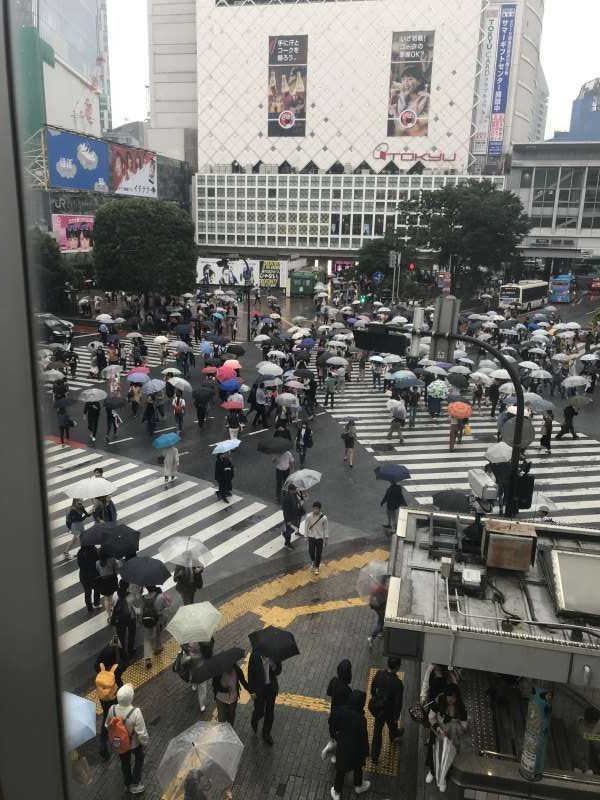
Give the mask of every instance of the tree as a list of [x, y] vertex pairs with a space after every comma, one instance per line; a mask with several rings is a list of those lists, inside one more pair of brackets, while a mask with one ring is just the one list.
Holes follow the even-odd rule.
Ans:
[[196, 246], [194, 240], [194, 225], [190, 215], [174, 203], [165, 201], [128, 198], [103, 204], [96, 213], [94, 232], [95, 237], [94, 260], [97, 284], [105, 290], [121, 290], [138, 294], [160, 293], [169, 294], [179, 294], [193, 287], [196, 281]]
[[53, 236], [41, 231], [37, 228], [33, 228], [30, 232], [30, 245], [34, 262], [37, 266], [40, 304], [44, 311], [58, 311], [64, 308], [66, 300], [65, 291], [65, 286], [72, 278], [72, 271], [64, 260], [57, 243]]

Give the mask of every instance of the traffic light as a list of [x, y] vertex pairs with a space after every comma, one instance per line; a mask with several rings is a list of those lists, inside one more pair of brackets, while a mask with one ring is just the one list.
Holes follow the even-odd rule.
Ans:
[[408, 270], [412, 272], [416, 270], [416, 265], [414, 262], [410, 262], [407, 266]]

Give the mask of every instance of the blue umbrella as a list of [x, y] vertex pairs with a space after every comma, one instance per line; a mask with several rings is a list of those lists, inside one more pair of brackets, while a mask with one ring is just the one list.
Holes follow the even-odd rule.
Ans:
[[127, 376], [127, 380], [131, 383], [146, 384], [150, 379], [145, 373], [132, 373], [131, 375]]
[[302, 339], [301, 343], [303, 347], [312, 347], [316, 343], [314, 339], [310, 337], [309, 337]]
[[377, 480], [383, 480], [391, 482], [395, 482], [410, 479], [411, 475], [408, 469], [404, 465], [390, 464], [376, 467], [374, 470]]
[[220, 312], [215, 312], [211, 315], [215, 318], [222, 320], [224, 317], [224, 315]]
[[143, 394], [148, 395], [161, 391], [165, 389], [166, 383], [159, 379], [152, 379], [145, 383], [142, 389]]
[[236, 439], [230, 439], [217, 443], [211, 454], [215, 455], [227, 453], [237, 448], [241, 444], [240, 440]]
[[356, 324], [357, 320], [357, 319], [353, 317], [349, 317], [346, 319], [346, 323], [352, 325]]
[[225, 392], [233, 392], [239, 389], [243, 382], [241, 379], [235, 378], [231, 378], [231, 379], [224, 381], [219, 384], [219, 388]]
[[159, 436], [152, 441], [152, 446], [157, 449], [161, 449], [171, 447], [177, 444], [181, 441], [180, 435], [174, 432], [168, 432], [170, 433], [165, 433]]
[[402, 389], [405, 388], [414, 388], [412, 387], [422, 388], [426, 385], [424, 382], [416, 378], [408, 377], [410, 378], [403, 378], [397, 381], [395, 381], [398, 387]]
[[96, 712], [95, 703], [72, 693], [63, 692], [62, 697], [65, 728], [66, 750], [73, 751], [86, 742], [96, 737]]
[[436, 366], [446, 370], [451, 368], [454, 364], [441, 361], [437, 362], [436, 361]]
[[202, 341], [200, 344], [200, 352], [203, 354], [211, 354], [213, 350], [213, 346], [211, 342], [206, 341]]

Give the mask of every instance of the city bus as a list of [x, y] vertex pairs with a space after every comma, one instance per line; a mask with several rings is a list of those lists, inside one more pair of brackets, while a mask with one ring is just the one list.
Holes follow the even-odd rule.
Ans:
[[509, 308], [518, 313], [529, 311], [542, 306], [547, 302], [549, 289], [548, 283], [544, 281], [534, 280], [522, 280], [517, 283], [501, 285], [499, 295], [499, 307], [503, 309]]
[[561, 274], [551, 278], [551, 291], [550, 293], [551, 301], [555, 303], [570, 303], [574, 298], [576, 283], [575, 277], [571, 274]]

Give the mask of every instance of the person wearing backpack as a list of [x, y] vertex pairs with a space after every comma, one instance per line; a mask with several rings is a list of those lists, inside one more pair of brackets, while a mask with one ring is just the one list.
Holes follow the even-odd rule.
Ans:
[[175, 396], [172, 401], [172, 405], [177, 429], [177, 432], [181, 435], [183, 431], [183, 426], [186, 402], [184, 401], [182, 390], [178, 389], [177, 388]]
[[117, 704], [111, 706], [108, 712], [106, 722], [109, 750], [119, 755], [124, 782], [126, 791], [134, 795], [143, 793], [145, 788], [141, 781], [145, 754], [144, 747], [149, 743], [149, 737], [143, 715], [140, 709], [133, 706], [134, 690], [132, 684], [124, 684], [116, 693]]
[[136, 626], [136, 617], [134, 605], [134, 597], [129, 592], [129, 582], [121, 580], [117, 589], [110, 622], [115, 628], [118, 639], [124, 652], [126, 652], [129, 659], [133, 659], [135, 648]]
[[109, 709], [114, 705], [118, 689], [123, 685], [122, 675], [127, 663], [124, 651], [120, 648], [118, 638], [114, 635], [108, 645], [104, 647], [98, 655], [94, 665], [96, 673], [95, 683], [97, 695], [103, 711], [100, 735], [100, 755], [104, 760], [108, 760], [110, 756], [107, 744], [108, 740], [108, 732], [105, 724]]
[[146, 668], [152, 668], [152, 655], [161, 653], [163, 649], [162, 645], [163, 611], [168, 606], [169, 602], [168, 598], [159, 587], [154, 586], [150, 586], [146, 588], [146, 594], [142, 596], [141, 611], [141, 621], [144, 628], [144, 655]]
[[371, 698], [369, 702], [369, 710], [374, 718], [374, 727], [371, 748], [371, 761], [377, 765], [381, 750], [383, 726], [387, 725], [391, 744], [397, 741], [402, 734], [398, 727], [398, 722], [402, 708], [404, 686], [397, 674], [401, 663], [400, 659], [389, 657], [387, 663], [387, 670], [379, 670], [374, 677], [371, 686]]

